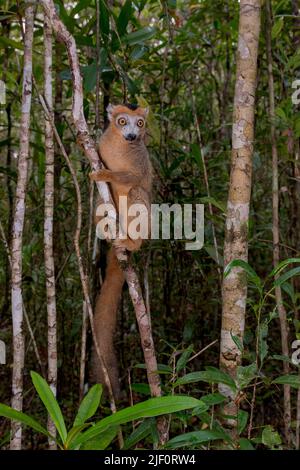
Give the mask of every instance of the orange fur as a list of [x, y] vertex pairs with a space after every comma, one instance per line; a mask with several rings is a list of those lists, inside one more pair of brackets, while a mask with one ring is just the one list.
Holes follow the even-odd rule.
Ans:
[[[113, 107], [110, 125], [100, 139], [99, 146], [101, 157], [107, 169], [103, 169], [98, 172], [91, 173], [90, 178], [96, 181], [105, 181], [110, 184], [114, 200], [118, 209], [119, 196], [127, 196], [128, 208], [135, 203], [144, 204], [147, 208], [150, 217], [150, 196], [152, 184], [152, 170], [147, 149], [144, 144], [145, 126], [141, 131], [136, 142], [128, 142], [123, 136], [115, 123], [116, 118], [121, 112], [130, 115], [137, 115], [145, 118], [147, 113], [142, 107], [133, 111], [122, 105]], [[113, 246], [109, 252], [105, 279], [96, 303], [94, 320], [97, 339], [101, 353], [107, 368], [115, 397], [119, 398], [120, 390], [117, 362], [113, 344], [113, 340], [116, 327], [118, 306], [124, 282], [124, 275], [119, 266]], [[135, 251], [141, 248], [142, 239], [132, 240], [128, 238], [124, 240], [114, 240], [112, 245], [125, 247], [128, 251]], [[99, 382], [104, 383], [102, 370], [94, 353], [93, 365], [95, 378]], [[131, 217], [127, 217], [129, 225]]]

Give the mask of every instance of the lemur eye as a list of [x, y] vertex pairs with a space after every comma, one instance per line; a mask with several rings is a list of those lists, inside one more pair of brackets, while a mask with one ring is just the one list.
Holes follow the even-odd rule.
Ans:
[[118, 120], [118, 124], [122, 126], [125, 126], [126, 124], [126, 119], [124, 118], [119, 118]]
[[141, 128], [144, 126], [144, 121], [141, 119], [140, 118], [137, 122], [137, 126]]

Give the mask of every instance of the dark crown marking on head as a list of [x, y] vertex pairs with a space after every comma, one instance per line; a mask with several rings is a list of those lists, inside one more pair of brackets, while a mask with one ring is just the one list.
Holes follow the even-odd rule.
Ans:
[[136, 111], [134, 110], [138, 109], [138, 105], [136, 104], [124, 103], [123, 106], [125, 106], [129, 109], [133, 111]]

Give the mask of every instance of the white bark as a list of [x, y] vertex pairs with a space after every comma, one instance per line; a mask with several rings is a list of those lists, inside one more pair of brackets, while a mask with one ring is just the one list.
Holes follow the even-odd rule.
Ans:
[[[20, 144], [18, 164], [18, 176], [16, 190], [15, 203], [12, 232], [12, 247], [11, 251], [12, 267], [11, 297], [12, 301], [13, 339], [13, 362], [12, 385], [12, 399], [11, 404], [14, 409], [21, 411], [23, 404], [23, 381], [24, 353], [25, 345], [23, 331], [23, 308], [22, 285], [22, 247], [25, 212], [25, 200], [28, 172], [29, 144], [30, 131], [29, 133], [32, 87], [32, 51], [33, 41], [34, 7], [32, 1], [26, 0], [25, 5], [25, 35], [24, 56], [21, 117], [20, 130]], [[21, 449], [22, 441], [22, 428], [20, 423], [12, 421], [10, 450], [17, 450]]]
[[[237, 57], [237, 65], [232, 133], [232, 154], [230, 183], [225, 231], [224, 256], [224, 265], [235, 259], [248, 260], [248, 231], [249, 209], [251, 193], [252, 163], [254, 132], [254, 109], [257, 69], [257, 60], [260, 26], [260, 0], [240, 0], [239, 35]], [[235, 378], [237, 368], [241, 361], [241, 353], [231, 336], [236, 336], [243, 342], [247, 293], [247, 283], [245, 273], [239, 268], [234, 268], [223, 281], [223, 303], [220, 357], [220, 367]], [[228, 414], [234, 415], [237, 411], [232, 391], [227, 386], [221, 386], [219, 390], [232, 400], [227, 408]]]

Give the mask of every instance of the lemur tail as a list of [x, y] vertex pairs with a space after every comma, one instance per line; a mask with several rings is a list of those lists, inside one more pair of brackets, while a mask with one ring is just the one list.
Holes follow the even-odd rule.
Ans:
[[[124, 275], [119, 266], [113, 246], [109, 251], [107, 257], [107, 264], [105, 278], [96, 302], [94, 318], [94, 323], [96, 336], [100, 352], [106, 366], [114, 395], [117, 400], [120, 396], [120, 389], [117, 358], [115, 353], [113, 341], [116, 327], [118, 307], [124, 282]], [[105, 384], [103, 371], [99, 362], [96, 352], [94, 347], [93, 358], [93, 376], [97, 383]]]

